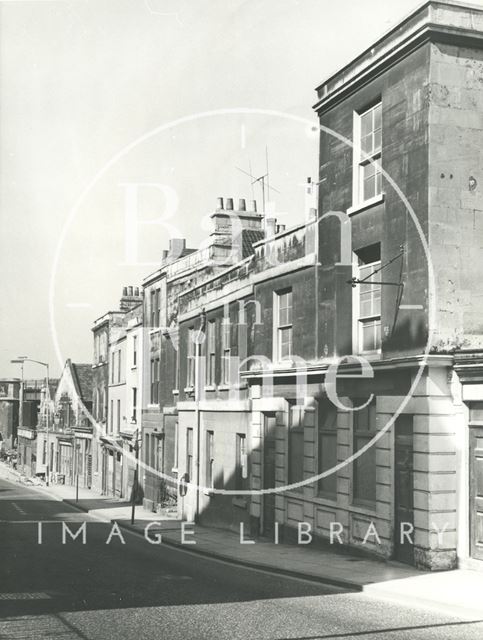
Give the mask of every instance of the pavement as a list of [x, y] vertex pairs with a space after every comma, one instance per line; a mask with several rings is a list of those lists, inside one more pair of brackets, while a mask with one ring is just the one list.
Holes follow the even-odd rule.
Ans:
[[[275, 544], [267, 540], [257, 540], [252, 544], [240, 544], [240, 536], [234, 532], [183, 523], [173, 514], [157, 514], [136, 505], [135, 524], [131, 526], [131, 506], [128, 502], [107, 497], [86, 489], [79, 489], [79, 501], [75, 501], [75, 488], [68, 486], [50, 485], [32, 487], [104, 522], [117, 522], [120, 528], [147, 538], [161, 534], [162, 544], [183, 549], [201, 556], [222, 560], [241, 567], [257, 569], [285, 576], [304, 579], [353, 591], [359, 591], [383, 601], [402, 603], [411, 606], [422, 607], [441, 613], [450, 611], [454, 615], [466, 620], [483, 619], [483, 572], [463, 570], [440, 572], [426, 572], [395, 562], [386, 562], [374, 558], [338, 551], [334, 548], [304, 545]], [[7, 472], [18, 481], [22, 481], [19, 474], [0, 464], [0, 477]]]

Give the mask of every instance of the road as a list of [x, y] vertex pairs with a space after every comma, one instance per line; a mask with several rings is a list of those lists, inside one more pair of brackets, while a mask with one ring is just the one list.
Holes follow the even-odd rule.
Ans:
[[[98, 639], [175, 640], [225, 639], [275, 640], [362, 639], [479, 639], [483, 637], [483, 623], [463, 621], [453, 617], [383, 602], [359, 593], [351, 593], [332, 587], [235, 566], [164, 545], [151, 545], [135, 533], [123, 532], [125, 544], [114, 534], [106, 545], [112, 525], [94, 519], [32, 487], [0, 479], [0, 639], [44, 640]], [[80, 537], [62, 544], [63, 521], [74, 532], [86, 521], [86, 545]], [[38, 544], [38, 522], [42, 522], [42, 544]]]

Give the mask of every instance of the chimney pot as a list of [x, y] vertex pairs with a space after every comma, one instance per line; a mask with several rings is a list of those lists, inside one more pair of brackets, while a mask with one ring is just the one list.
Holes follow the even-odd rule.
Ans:
[[251, 201], [251, 209], [253, 212], [257, 212], [257, 205], [256, 200], [252, 200], [254, 201]]
[[246, 211], [246, 200], [242, 198], [243, 199], [239, 199], [239, 203], [238, 210], [241, 211]]
[[217, 210], [221, 210], [220, 211], [224, 210], [224, 202], [223, 197], [218, 197], [217, 200]]
[[123, 287], [123, 294], [121, 295], [126, 296], [127, 296], [127, 289], [128, 289], [127, 287]]
[[227, 198], [226, 201], [226, 210], [233, 210], [233, 198]]

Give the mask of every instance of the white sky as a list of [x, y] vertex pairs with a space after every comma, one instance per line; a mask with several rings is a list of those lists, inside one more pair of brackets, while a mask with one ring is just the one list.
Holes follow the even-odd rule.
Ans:
[[[275, 110], [313, 120], [314, 88], [327, 76], [360, 52], [419, 4], [416, 0], [109, 0], [0, 0], [0, 194], [1, 236], [0, 377], [19, 373], [9, 359], [21, 355], [51, 362], [54, 374], [58, 371], [49, 313], [49, 285], [60, 232], [82, 190], [111, 158], [142, 135], [173, 120], [212, 110], [245, 108]], [[55, 277], [56, 295], [54, 301], [57, 334], [63, 358], [90, 362], [92, 320], [118, 305], [122, 284], [137, 284], [154, 268], [125, 266], [123, 182], [163, 183], [176, 191], [180, 203], [171, 223], [195, 247], [207, 233], [205, 216], [213, 210], [217, 196], [252, 197], [249, 181], [236, 167], [264, 173], [265, 144], [269, 146], [271, 183], [282, 193], [276, 195], [276, 207], [286, 223], [302, 220], [303, 194], [300, 184], [317, 169], [317, 140], [307, 127], [276, 117], [237, 114], [204, 118], [166, 130], [123, 156], [88, 193], [65, 236]], [[139, 260], [156, 263], [169, 238], [165, 230], [146, 226], [140, 238]], [[160, 217], [165, 201], [150, 188], [141, 197], [140, 218]], [[43, 370], [31, 364], [25, 371], [29, 377], [41, 377]]]

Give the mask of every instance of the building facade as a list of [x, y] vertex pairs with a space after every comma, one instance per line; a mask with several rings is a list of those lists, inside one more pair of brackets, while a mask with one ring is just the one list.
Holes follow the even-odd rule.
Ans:
[[52, 407], [48, 399], [45, 400], [47, 410], [41, 419], [37, 431], [37, 475], [45, 475], [49, 473], [49, 480], [74, 486], [78, 483], [79, 487], [92, 488], [92, 423], [90, 417], [92, 409], [92, 364], [74, 363], [68, 358], [55, 390]]

